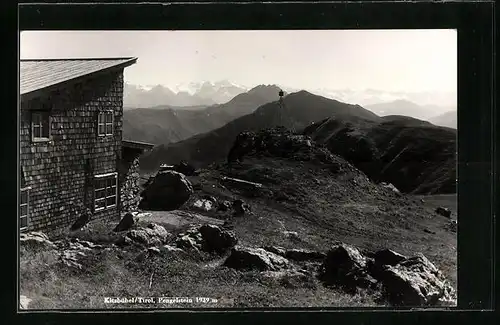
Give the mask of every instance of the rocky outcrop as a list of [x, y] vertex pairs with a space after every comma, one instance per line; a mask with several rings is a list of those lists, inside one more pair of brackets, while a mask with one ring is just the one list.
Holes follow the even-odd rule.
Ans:
[[238, 241], [234, 234], [232, 232], [223, 230], [217, 226], [211, 225], [204, 225], [198, 229], [204, 241], [203, 244], [203, 250], [209, 252], [213, 252], [221, 254], [227, 251], [236, 245]]
[[380, 281], [383, 286], [383, 291], [389, 302], [395, 305], [414, 306], [433, 305], [437, 304], [440, 300], [449, 300], [454, 293], [452, 288], [447, 282], [441, 272], [423, 255], [419, 253], [416, 257], [408, 258], [393, 266], [386, 266], [380, 277]]
[[20, 233], [20, 246], [23, 247], [34, 250], [38, 250], [53, 249], [57, 246], [51, 241], [50, 241], [48, 236], [42, 232], [32, 232], [28, 233]]
[[278, 271], [289, 266], [289, 263], [287, 259], [276, 254], [269, 252], [262, 248], [255, 248], [236, 246], [232, 250], [230, 255], [224, 263], [225, 266], [236, 269], [267, 271]]
[[326, 284], [339, 286], [349, 291], [355, 291], [357, 287], [367, 288], [372, 287], [376, 284], [376, 280], [368, 274], [366, 257], [361, 254], [358, 249], [352, 246], [344, 244], [340, 244], [329, 251], [321, 267], [320, 277]]
[[117, 244], [121, 245], [134, 243], [135, 244], [146, 246], [158, 246], [162, 244], [165, 244], [171, 235], [166, 231], [164, 227], [153, 223], [150, 223], [146, 228], [142, 227], [135, 229], [133, 229], [126, 233], [126, 235], [119, 240]]
[[60, 248], [61, 249], [59, 257], [59, 261], [64, 265], [68, 267], [75, 268], [80, 270], [84, 268], [80, 262], [80, 258], [87, 256], [87, 254], [91, 253], [95, 250], [100, 250], [104, 248], [102, 245], [95, 244], [88, 241], [80, 240], [77, 238], [73, 238], [68, 242], [59, 242]]
[[233, 232], [221, 229], [219, 226], [211, 225], [197, 225], [193, 226], [183, 233], [179, 234], [175, 245], [180, 248], [203, 251], [210, 253], [222, 254], [226, 252], [236, 245], [238, 241]]
[[298, 135], [282, 127], [275, 127], [277, 128], [264, 129], [257, 132], [241, 132], [237, 137], [227, 157], [228, 164], [240, 161], [247, 155], [251, 155], [270, 156], [284, 158], [300, 161], [313, 161], [325, 165], [331, 165], [331, 171], [336, 173], [341, 171], [347, 164], [331, 154], [327, 149], [321, 146], [317, 146], [310, 136], [304, 135]]
[[193, 187], [187, 178], [182, 174], [172, 171], [160, 171], [155, 177], [145, 190], [141, 193], [142, 199], [140, 203], [139, 208], [147, 210], [159, 210], [168, 211], [177, 209], [183, 205], [190, 197], [193, 193]]

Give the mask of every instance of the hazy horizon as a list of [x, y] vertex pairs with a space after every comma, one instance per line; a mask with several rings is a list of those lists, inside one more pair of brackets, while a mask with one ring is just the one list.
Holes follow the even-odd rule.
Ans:
[[432, 101], [437, 105], [456, 106], [457, 82], [457, 36], [455, 30], [297, 30], [293, 31], [22, 31], [20, 38], [20, 59], [37, 58], [118, 57], [125, 56], [139, 57], [137, 63], [124, 71], [124, 78], [127, 83], [144, 86], [160, 84], [173, 89], [180, 84], [195, 82], [227, 80], [250, 88], [260, 84], [276, 84], [281, 86], [307, 90], [324, 89], [359, 91], [374, 89], [389, 93], [432, 93]]

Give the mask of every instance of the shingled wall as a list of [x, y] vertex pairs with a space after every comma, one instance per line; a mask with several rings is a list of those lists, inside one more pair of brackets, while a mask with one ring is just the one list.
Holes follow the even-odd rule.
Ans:
[[[123, 69], [74, 85], [68, 85], [56, 93], [46, 94], [38, 101], [21, 102], [20, 159], [25, 186], [30, 186], [30, 209], [28, 230], [49, 230], [72, 224], [88, 207], [94, 212], [94, 175], [118, 171], [118, 162], [121, 157], [123, 102]], [[51, 142], [31, 142], [31, 115], [27, 108], [38, 108], [41, 102], [49, 103], [52, 107], [51, 114]], [[97, 125], [98, 111], [114, 110], [114, 127], [112, 136], [101, 137], [97, 136]], [[116, 207], [95, 213], [93, 218], [110, 217], [119, 217], [120, 196], [118, 191]]]

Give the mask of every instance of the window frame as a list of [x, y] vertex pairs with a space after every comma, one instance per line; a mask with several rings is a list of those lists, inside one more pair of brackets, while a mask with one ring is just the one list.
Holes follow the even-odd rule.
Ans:
[[[94, 180], [93, 195], [94, 198], [93, 203], [93, 208], [94, 212], [100, 212], [108, 210], [114, 208], [118, 206], [118, 172], [113, 172], [109, 173], [101, 174], [94, 176]], [[112, 182], [110, 187], [105, 183], [104, 187], [98, 187], [99, 181], [106, 181], [110, 179], [114, 180], [114, 186]], [[115, 197], [114, 204], [108, 205], [107, 204], [108, 199]], [[108, 195], [108, 189], [114, 187], [115, 187], [113, 195]], [[104, 196], [97, 198], [97, 191], [104, 191]], [[104, 206], [98, 207], [97, 203], [104, 200]]]
[[[31, 116], [30, 126], [31, 130], [31, 138], [33, 142], [46, 142], [51, 140], [51, 118], [50, 111], [46, 110], [33, 110], [30, 112]], [[47, 119], [47, 136], [43, 136], [42, 131], [43, 133], [43, 125], [44, 117], [48, 118]], [[36, 127], [41, 130], [40, 131], [40, 136], [35, 136], [35, 127]], [[35, 126], [34, 119], [35, 121], [35, 116], [40, 116], [40, 120]]]
[[[112, 110], [103, 110], [105, 111], [100, 111], [98, 112], [97, 121], [97, 133], [98, 137], [106, 137], [113, 136], [114, 134], [114, 111]], [[100, 132], [100, 127], [102, 126], [104, 130], [104, 134]], [[107, 122], [107, 116], [111, 116], [111, 121]], [[112, 127], [111, 128], [111, 132], [109, 134], [108, 131], [108, 126]], [[102, 123], [101, 121], [101, 117], [104, 119]]]
[[[20, 189], [19, 206], [18, 205], [19, 216], [19, 230], [22, 231], [26, 230], [29, 226], [30, 216], [30, 193], [31, 187], [24, 187]], [[26, 215], [21, 215], [21, 208], [22, 206], [26, 206]], [[26, 203], [22, 203], [22, 199], [21, 198], [24, 191], [26, 194]], [[22, 227], [21, 224], [21, 220], [22, 218], [26, 218], [26, 226]]]

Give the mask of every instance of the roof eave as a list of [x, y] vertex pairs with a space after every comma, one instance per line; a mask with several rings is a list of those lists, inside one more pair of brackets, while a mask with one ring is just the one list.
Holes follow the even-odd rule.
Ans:
[[152, 150], [154, 148], [154, 144], [143, 142], [128, 140], [122, 140], [122, 147], [125, 148], [133, 149], [137, 149], [141, 150], [146, 151]]
[[20, 94], [21, 100], [28, 100], [37, 96], [37, 94], [59, 88], [63, 85], [69, 83], [77, 82], [91, 77], [97, 75], [105, 73], [114, 70], [121, 70], [136, 63], [138, 57], [133, 57], [127, 61], [107, 68], [94, 72], [81, 76], [51, 85], [43, 88], [38, 89], [28, 92]]

